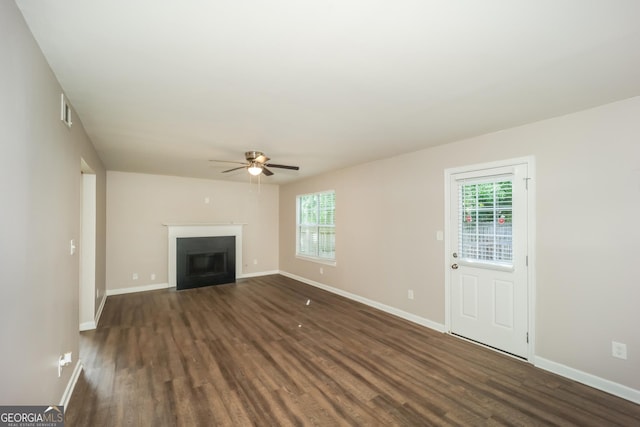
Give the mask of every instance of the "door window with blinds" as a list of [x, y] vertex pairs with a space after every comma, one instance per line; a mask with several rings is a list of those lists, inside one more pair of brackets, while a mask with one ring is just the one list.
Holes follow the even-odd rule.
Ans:
[[335, 191], [328, 191], [318, 193], [299, 195], [297, 197], [297, 240], [296, 255], [303, 257], [315, 259], [320, 261], [335, 262]]
[[460, 181], [458, 185], [459, 208], [458, 217], [458, 244], [460, 261], [485, 263], [505, 267], [513, 267], [513, 215], [512, 198], [513, 180], [512, 176], [502, 176], [480, 181], [468, 180]]

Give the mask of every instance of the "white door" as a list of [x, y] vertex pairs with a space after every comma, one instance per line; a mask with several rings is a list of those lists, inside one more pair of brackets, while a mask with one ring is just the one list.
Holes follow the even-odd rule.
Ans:
[[452, 174], [450, 180], [450, 274], [450, 332], [523, 358], [527, 357], [528, 344], [527, 227], [527, 164], [517, 165]]

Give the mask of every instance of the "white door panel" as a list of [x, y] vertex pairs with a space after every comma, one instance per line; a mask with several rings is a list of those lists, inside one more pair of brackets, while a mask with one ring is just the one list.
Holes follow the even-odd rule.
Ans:
[[493, 321], [496, 326], [501, 326], [508, 329], [513, 329], [515, 323], [514, 320], [514, 314], [513, 309], [514, 303], [513, 298], [514, 294], [513, 290], [514, 286], [513, 282], [498, 280], [493, 281], [493, 291], [494, 299], [493, 303], [494, 311]]
[[478, 314], [478, 285], [477, 277], [467, 275], [461, 276], [460, 296], [461, 300], [461, 316], [463, 316], [470, 319], [477, 320]]

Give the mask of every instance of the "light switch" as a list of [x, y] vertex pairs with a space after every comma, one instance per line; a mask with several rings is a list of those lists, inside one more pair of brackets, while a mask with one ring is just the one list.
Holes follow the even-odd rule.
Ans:
[[70, 255], [73, 255], [75, 253], [76, 247], [74, 239], [71, 239], [70, 242]]

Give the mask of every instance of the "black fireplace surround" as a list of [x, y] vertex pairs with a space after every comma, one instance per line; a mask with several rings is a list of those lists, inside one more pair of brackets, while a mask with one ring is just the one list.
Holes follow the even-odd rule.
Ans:
[[213, 237], [199, 237], [177, 238], [176, 255], [176, 289], [180, 290], [235, 282], [235, 236], [217, 236]]

